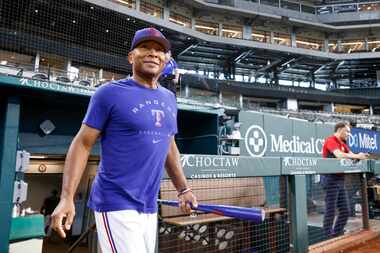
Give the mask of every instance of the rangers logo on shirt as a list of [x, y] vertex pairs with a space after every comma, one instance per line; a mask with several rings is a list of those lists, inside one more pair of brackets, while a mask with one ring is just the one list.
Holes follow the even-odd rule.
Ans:
[[151, 111], [153, 116], [155, 117], [155, 125], [156, 127], [160, 127], [162, 126], [161, 121], [161, 119], [165, 117], [165, 115], [164, 111], [160, 110], [152, 109]]

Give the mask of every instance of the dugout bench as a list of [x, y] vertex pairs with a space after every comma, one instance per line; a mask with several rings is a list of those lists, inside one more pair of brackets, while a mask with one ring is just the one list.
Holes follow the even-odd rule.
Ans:
[[[189, 181], [193, 191], [197, 198], [199, 203], [228, 205], [246, 207], [260, 207], [264, 208], [266, 214], [266, 218], [264, 222], [260, 224], [254, 224], [250, 222], [213, 214], [197, 213], [195, 215], [187, 215], [181, 212], [179, 208], [161, 205], [159, 213], [159, 253], [186, 252], [243, 252], [272, 253], [289, 252], [289, 236], [287, 216], [287, 209], [283, 208], [267, 208], [263, 178], [261, 177], [246, 177], [244, 178], [194, 179]], [[160, 198], [166, 200], [177, 200], [177, 192], [172, 184], [170, 180], [161, 180]]]

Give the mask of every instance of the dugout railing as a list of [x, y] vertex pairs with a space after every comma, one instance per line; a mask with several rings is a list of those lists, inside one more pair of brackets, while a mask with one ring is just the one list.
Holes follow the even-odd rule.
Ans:
[[[258, 158], [238, 156], [190, 155], [182, 155], [181, 160], [186, 176], [193, 187], [201, 203], [226, 204], [264, 208], [268, 212], [265, 221], [260, 224], [256, 224], [242, 220], [198, 214], [192, 217], [187, 217], [171, 207], [161, 207], [159, 215], [158, 240], [157, 252], [257, 252], [290, 252], [303, 253], [308, 252], [310, 246], [314, 251], [319, 243], [332, 239], [337, 240], [342, 236], [346, 237], [370, 228], [369, 224], [366, 174], [380, 169], [380, 165], [372, 161], [360, 161], [314, 158], [310, 157]], [[324, 176], [337, 174], [347, 178], [345, 194], [350, 197], [347, 200], [350, 213], [346, 213], [348, 219], [341, 234], [327, 235], [323, 224], [327, 214], [325, 202], [327, 188], [322, 185]], [[162, 182], [160, 197], [166, 199], [176, 199], [175, 192], [166, 175]], [[334, 217], [342, 210], [339, 202]]]

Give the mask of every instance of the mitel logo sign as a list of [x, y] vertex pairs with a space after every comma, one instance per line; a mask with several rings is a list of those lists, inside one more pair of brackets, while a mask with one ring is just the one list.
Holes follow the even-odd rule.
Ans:
[[263, 128], [257, 125], [251, 125], [248, 129], [245, 135], [245, 146], [249, 154], [254, 157], [260, 157], [264, 156], [267, 151], [274, 153], [285, 153], [292, 154], [290, 153], [301, 154], [321, 154], [324, 141], [323, 139], [312, 137], [305, 139], [303, 139], [299, 136], [294, 135], [289, 138], [283, 135], [271, 134], [268, 135]]
[[378, 132], [369, 130], [353, 128], [351, 131], [351, 136], [350, 134], [348, 142], [350, 149], [354, 152], [364, 152], [375, 153], [379, 153], [380, 151], [379, 146], [380, 148], [379, 142], [380, 140], [378, 136]]

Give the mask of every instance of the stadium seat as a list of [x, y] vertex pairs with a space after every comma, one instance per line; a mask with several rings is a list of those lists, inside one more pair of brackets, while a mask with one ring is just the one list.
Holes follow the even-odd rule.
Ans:
[[44, 73], [37, 73], [33, 75], [32, 78], [33, 79], [39, 80], [42, 81], [47, 81], [49, 80], [48, 76]]
[[80, 80], [79, 83], [79, 85], [83, 86], [87, 86], [87, 87], [91, 86], [91, 82], [88, 80]]
[[67, 83], [71, 83], [70, 79], [68, 77], [64, 76], [57, 76], [56, 79], [56, 81]]

